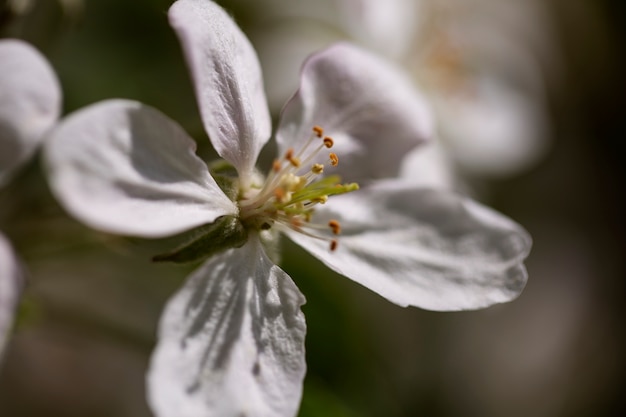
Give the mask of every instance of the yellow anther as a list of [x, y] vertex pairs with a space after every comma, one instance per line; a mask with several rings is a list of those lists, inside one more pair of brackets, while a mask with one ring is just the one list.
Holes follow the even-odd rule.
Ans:
[[329, 156], [331, 163], [332, 166], [337, 166], [339, 161], [338, 156], [334, 153], [331, 152], [329, 155]]
[[300, 159], [294, 156], [294, 151], [291, 147], [286, 151], [285, 155], [285, 159], [291, 163], [291, 165], [297, 168], [301, 165]]
[[277, 159], [276, 158], [273, 162], [272, 166], [272, 170], [275, 172], [279, 172], [280, 171], [282, 167], [282, 163]]
[[335, 251], [337, 249], [338, 245], [338, 241], [335, 239], [334, 239], [330, 241], [330, 249], [331, 251]]
[[333, 234], [337, 235], [340, 234], [341, 230], [341, 228], [340, 224], [336, 219], [335, 221], [334, 219], [329, 221], [328, 225], [331, 229], [333, 233]]
[[288, 191], [298, 191], [302, 189], [306, 184], [306, 179], [302, 176], [297, 176], [291, 173], [283, 177], [281, 181], [281, 185]]
[[323, 142], [326, 147], [327, 148], [331, 148], [334, 144], [334, 142], [332, 138], [327, 136], [323, 138]]
[[313, 127], [313, 131], [314, 131], [317, 137], [322, 138], [323, 136], [323, 130], [319, 125], [318, 127], [317, 125]]
[[311, 171], [312, 172], [315, 174], [319, 174], [323, 173], [324, 167], [324, 165], [322, 164], [317, 164], [317, 163], [312, 166]]

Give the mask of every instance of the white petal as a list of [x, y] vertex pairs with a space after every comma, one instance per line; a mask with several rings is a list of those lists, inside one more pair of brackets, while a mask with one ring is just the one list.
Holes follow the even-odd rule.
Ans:
[[259, 151], [271, 135], [271, 122], [263, 88], [261, 71], [257, 56], [249, 41], [226, 12], [214, 3], [206, 0], [177, 0], [169, 10], [170, 25], [176, 30], [184, 50], [192, 75], [203, 121], [212, 143], [219, 155], [230, 162], [238, 169], [240, 176], [246, 178], [252, 173]]
[[49, 140], [45, 144], [44, 153], [50, 184], [57, 197], [72, 214], [92, 227], [110, 232], [147, 237], [167, 236], [199, 225], [212, 222], [219, 216], [237, 213], [237, 208], [220, 189], [210, 175], [206, 166], [195, 154], [195, 143], [178, 125], [156, 110], [137, 102], [125, 100], [110, 100], [94, 104], [67, 117], [51, 132]]
[[413, 0], [342, 0], [338, 2], [342, 12], [341, 22], [336, 22], [339, 27], [346, 26], [351, 35], [362, 43], [387, 56], [397, 58], [405, 55], [414, 39], [418, 22], [417, 18], [420, 2]]
[[44, 57], [30, 45], [22, 41], [10, 39], [0, 41], [0, 185], [6, 182], [11, 173], [31, 157], [41, 140], [44, 132], [50, 128], [59, 116], [61, 104], [61, 90], [54, 71]]
[[548, 147], [547, 134], [547, 120], [540, 100], [517, 91], [492, 77], [475, 80], [473, 91], [466, 95], [442, 96], [435, 101], [438, 114], [440, 119], [441, 135], [452, 155], [463, 168], [475, 174], [486, 175], [502, 175], [518, 173], [523, 170], [543, 156]]
[[148, 379], [150, 404], [156, 416], [171, 417], [247, 416], [270, 417], [295, 416], [299, 406], [305, 369], [304, 344], [306, 326], [300, 306], [306, 301], [290, 278], [267, 258], [257, 237], [253, 237], [244, 247], [224, 252], [211, 259], [192, 274], [185, 285], [168, 303], [160, 323], [158, 344], [152, 358]]
[[400, 178], [404, 179], [414, 186], [429, 187], [440, 189], [455, 189], [457, 182], [453, 166], [449, 156], [446, 151], [442, 146], [439, 140], [435, 140], [423, 146], [419, 146], [410, 152], [403, 160], [400, 171]]
[[514, 299], [522, 290], [528, 277], [522, 262], [529, 252], [531, 243], [528, 234], [518, 225], [501, 215], [472, 201], [447, 192], [411, 187], [390, 181], [369, 187], [350, 194], [334, 197], [313, 217], [314, 222], [326, 223], [330, 218], [341, 221], [342, 231], [336, 251], [331, 252], [326, 243], [294, 232], [288, 232], [290, 238], [305, 248], [333, 269], [402, 306], [412, 305], [431, 310], [455, 310], [480, 308]]
[[281, 153], [290, 148], [298, 149], [311, 134], [314, 124], [322, 127], [327, 135], [333, 137], [335, 144], [334, 152], [338, 154], [340, 161], [336, 171], [349, 181], [394, 176], [398, 173], [400, 160], [411, 149], [429, 137], [432, 129], [430, 113], [425, 103], [407, 78], [394, 67], [374, 55], [349, 44], [338, 44], [310, 57], [305, 63], [302, 71], [300, 87], [297, 93], [288, 103], [283, 111], [277, 136], [277, 140]]
[[[300, 76], [300, 70], [307, 57], [312, 53], [326, 47], [340, 39], [337, 33], [326, 30], [322, 30], [316, 25], [275, 24], [273, 19], [270, 24], [261, 27], [251, 34], [262, 66], [268, 100], [272, 114], [278, 114], [288, 100], [298, 88]], [[299, 5], [309, 4], [313, 2], [302, 3], [298, 2]], [[291, 22], [287, 16], [286, 22]]]
[[16, 257], [8, 241], [0, 233], [0, 360], [1, 360], [3, 352], [9, 332], [12, 326], [15, 310], [18, 303], [18, 299], [22, 282], [22, 272]]

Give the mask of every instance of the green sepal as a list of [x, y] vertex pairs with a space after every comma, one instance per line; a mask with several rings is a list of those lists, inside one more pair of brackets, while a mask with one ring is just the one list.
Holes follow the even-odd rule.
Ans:
[[188, 263], [204, 259], [224, 250], [243, 246], [246, 242], [248, 238], [248, 232], [236, 216], [223, 216], [218, 218], [215, 222], [197, 229], [195, 237], [185, 244], [178, 248], [170, 252], [153, 256], [152, 261], [159, 262]]
[[209, 171], [219, 187], [232, 201], [237, 201], [239, 191], [238, 188], [238, 174], [236, 168], [228, 162], [220, 159], [213, 162], [209, 166]]

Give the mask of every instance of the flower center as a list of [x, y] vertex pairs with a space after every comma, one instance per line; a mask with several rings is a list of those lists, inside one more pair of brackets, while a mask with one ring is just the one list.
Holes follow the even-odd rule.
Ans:
[[[240, 218], [245, 227], [260, 230], [267, 230], [274, 226], [291, 229], [308, 236], [328, 241], [332, 251], [336, 250], [338, 242], [335, 236], [340, 235], [341, 227], [337, 220], [330, 220], [327, 225], [311, 222], [317, 204], [325, 204], [329, 197], [357, 190], [359, 188], [357, 183], [342, 184], [338, 175], [323, 176], [327, 163], [332, 167], [337, 166], [339, 162], [338, 155], [329, 151], [327, 162], [323, 163], [316, 162], [320, 153], [333, 147], [333, 139], [325, 135], [322, 128], [315, 126], [312, 133], [300, 150], [288, 149], [282, 158], [274, 160], [272, 167], [264, 183], [241, 191], [239, 196]], [[330, 231], [333, 237], [328, 237], [319, 232]]]

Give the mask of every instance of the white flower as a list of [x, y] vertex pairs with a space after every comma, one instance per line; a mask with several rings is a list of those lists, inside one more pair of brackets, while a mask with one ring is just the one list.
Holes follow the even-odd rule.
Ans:
[[[30, 45], [22, 41], [12, 39], [0, 40], [0, 186], [6, 184], [15, 173], [32, 155], [40, 143], [45, 131], [51, 127], [58, 117], [60, 112], [61, 93], [58, 81], [51, 67], [42, 55]], [[0, 233], [0, 358], [3, 352], [7, 335], [13, 322], [13, 316], [18, 302], [20, 289], [22, 282], [22, 272], [15, 254], [6, 238]]]
[[[193, 79], [204, 126], [216, 151], [230, 164], [212, 165], [212, 171], [194, 154], [195, 144], [176, 123], [153, 108], [126, 99], [100, 102], [69, 116], [52, 133], [44, 152], [52, 189], [68, 210], [84, 222], [101, 230], [145, 237], [165, 236], [210, 223], [207, 234], [163, 259], [215, 253], [192, 274], [182, 289], [169, 301], [161, 320], [158, 341], [148, 375], [148, 400], [156, 415], [169, 417], [234, 416], [294, 416], [298, 411], [305, 371], [304, 344], [306, 325], [299, 307], [306, 301], [289, 276], [271, 261], [267, 251], [279, 230], [333, 269], [375, 291], [396, 304], [438, 310], [474, 309], [514, 299], [525, 285], [526, 273], [522, 263], [530, 247], [529, 237], [517, 224], [486, 208], [450, 193], [409, 186], [395, 180], [403, 155], [426, 139], [431, 131], [429, 113], [407, 79], [381, 60], [355, 47], [340, 43], [309, 58], [302, 69], [300, 88], [284, 109], [276, 135], [279, 155], [265, 178], [254, 168], [259, 152], [270, 136], [270, 123], [257, 56], [246, 38], [222, 8], [207, 0], [178, 0], [169, 10], [170, 23], [180, 38]], [[237, 170], [234, 179], [229, 178], [229, 165]], [[335, 173], [349, 182], [339, 185]]]

